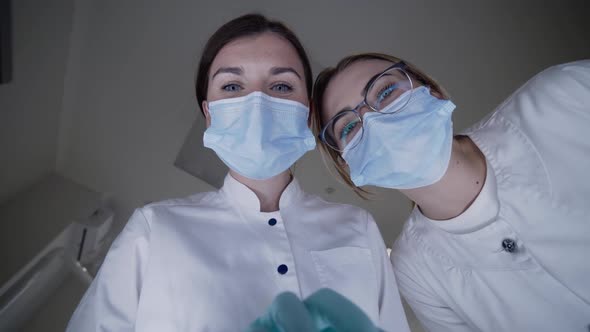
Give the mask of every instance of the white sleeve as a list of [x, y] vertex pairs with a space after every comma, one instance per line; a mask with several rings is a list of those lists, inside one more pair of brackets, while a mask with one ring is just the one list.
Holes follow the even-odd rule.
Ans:
[[410, 331], [401, 300], [392, 266], [389, 260], [386, 248], [380, 232], [372, 216], [368, 214], [367, 232], [373, 259], [376, 268], [379, 291], [379, 327], [385, 331], [390, 332], [401, 332]]
[[66, 332], [86, 331], [84, 332], [135, 331], [135, 319], [142, 285], [143, 277], [147, 263], [149, 246], [149, 226], [146, 219], [140, 209], [136, 209], [124, 229], [113, 243], [97, 275], [82, 299], [69, 322]]
[[416, 255], [412, 255], [409, 251], [414, 252], [417, 248], [408, 247], [407, 242], [405, 247], [399, 245], [405, 240], [402, 234], [392, 248], [391, 259], [397, 279], [401, 294], [407, 302], [424, 328], [428, 331], [455, 332], [464, 332], [473, 331], [464, 320], [463, 320], [446, 304], [441, 300], [429, 286], [428, 280], [430, 272], [422, 260]]

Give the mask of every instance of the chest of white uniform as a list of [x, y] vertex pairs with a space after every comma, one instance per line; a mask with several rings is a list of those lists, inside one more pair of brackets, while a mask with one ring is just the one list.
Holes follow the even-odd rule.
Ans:
[[[582, 330], [590, 324], [590, 284], [587, 278], [590, 273], [590, 265], [587, 257], [590, 252], [590, 214], [558, 202], [545, 191], [536, 190], [535, 186], [516, 185], [508, 179], [499, 176], [497, 185], [499, 210], [497, 217], [481, 229], [463, 234], [447, 232], [427, 223], [417, 222], [409, 228], [406, 237], [408, 242], [420, 245], [428, 264], [433, 270], [429, 273], [428, 282], [437, 295], [457, 313], [474, 326], [489, 326], [501, 331], [519, 327], [524, 330], [552, 331], [559, 330]], [[538, 319], [547, 316], [547, 321]]]
[[189, 219], [176, 218], [174, 227], [153, 227], [150, 243], [154, 247], [149, 258], [138, 313], [138, 329], [144, 331], [182, 330], [201, 331], [238, 331], [264, 313], [278, 293], [290, 291], [303, 298], [320, 288], [327, 287], [334, 289], [347, 297], [364, 310], [376, 322], [378, 318], [378, 288], [371, 250], [367, 248], [367, 238], [353, 232], [338, 234], [323, 234], [321, 229], [302, 229], [285, 226], [297, 216], [291, 212], [243, 216], [229, 212], [219, 215], [215, 222], [193, 222]]

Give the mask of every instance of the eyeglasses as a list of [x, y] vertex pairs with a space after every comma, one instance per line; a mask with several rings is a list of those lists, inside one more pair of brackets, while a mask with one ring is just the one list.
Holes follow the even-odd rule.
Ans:
[[[386, 114], [391, 114], [399, 112], [406, 106], [411, 98], [413, 83], [409, 74], [404, 70], [407, 65], [403, 62], [399, 62], [394, 64], [370, 79], [365, 86], [364, 91], [364, 100], [351, 110], [343, 110], [330, 119], [322, 129], [319, 135], [319, 139], [332, 149], [342, 153], [349, 143], [354, 144], [349, 149], [356, 147], [362, 139], [363, 131], [363, 121], [361, 111], [362, 107], [367, 107], [371, 111]], [[357, 135], [361, 136], [357, 139], [353, 140]]]

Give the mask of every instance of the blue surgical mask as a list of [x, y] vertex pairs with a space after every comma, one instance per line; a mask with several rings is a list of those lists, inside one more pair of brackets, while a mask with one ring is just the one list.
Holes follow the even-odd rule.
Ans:
[[316, 144], [315, 139], [307, 124], [309, 111], [308, 107], [295, 101], [271, 97], [261, 92], [254, 92], [245, 96], [215, 101], [208, 103], [211, 120], [211, 124], [204, 134], [204, 146], [212, 149], [228, 167], [243, 176], [248, 178], [261, 180], [270, 178], [277, 175], [286, 170], [308, 151], [314, 149]]
[[[349, 166], [351, 179], [356, 186], [371, 185], [382, 187], [400, 189], [408, 189], [426, 186], [439, 181], [446, 172], [450, 160], [453, 134], [451, 116], [455, 106], [451, 101], [439, 99], [431, 95], [427, 87], [422, 86], [403, 93], [412, 97], [402, 111], [390, 114], [385, 114], [374, 112], [366, 112], [363, 116], [363, 135], [357, 135], [348, 143], [343, 152], [342, 156]], [[409, 97], [401, 95], [399, 100]], [[361, 140], [356, 147], [355, 140]], [[395, 103], [387, 107], [396, 107]], [[387, 109], [382, 110], [386, 113]]]

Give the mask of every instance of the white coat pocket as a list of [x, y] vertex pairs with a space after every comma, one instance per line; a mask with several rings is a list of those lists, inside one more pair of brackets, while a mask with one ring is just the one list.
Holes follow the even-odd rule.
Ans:
[[379, 298], [376, 271], [373, 261], [371, 252], [368, 248], [350, 247], [341, 247], [319, 251], [311, 251], [311, 256], [313, 261], [321, 283], [321, 287], [330, 288], [345, 296], [362, 309], [373, 321], [377, 321], [379, 304], [378, 304]]

